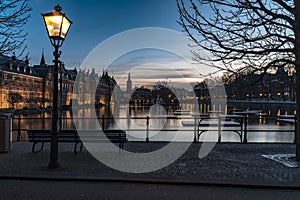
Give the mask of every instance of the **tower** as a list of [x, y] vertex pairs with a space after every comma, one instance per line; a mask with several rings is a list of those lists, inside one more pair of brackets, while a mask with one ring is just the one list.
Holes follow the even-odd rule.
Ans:
[[126, 91], [129, 95], [131, 93], [132, 89], [132, 83], [130, 73], [128, 75], [127, 85], [127, 89]]
[[42, 51], [42, 56], [40, 62], [40, 66], [42, 66], [46, 64], [45, 62], [44, 53], [44, 48]]

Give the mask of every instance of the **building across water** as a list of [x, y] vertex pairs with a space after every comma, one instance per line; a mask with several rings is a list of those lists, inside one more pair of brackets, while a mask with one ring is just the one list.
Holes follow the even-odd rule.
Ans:
[[[10, 108], [21, 109], [26, 108], [31, 109], [51, 107], [52, 103], [53, 83], [53, 65], [47, 65], [45, 62], [44, 55], [42, 55], [40, 64], [31, 66], [27, 57], [24, 61], [17, 59], [14, 55], [10, 57], [4, 55], [0, 55], [0, 108]], [[66, 69], [63, 63], [61, 63], [59, 69], [59, 101], [62, 107], [67, 107], [75, 102], [80, 105], [94, 104], [99, 105], [104, 105], [110, 102], [114, 88], [120, 88], [113, 77], [109, 76], [107, 72], [101, 75], [96, 73], [94, 69], [90, 72], [87, 70]], [[81, 90], [77, 95], [73, 93], [75, 81], [78, 76], [78, 90]], [[95, 93], [91, 92], [91, 85], [95, 86]], [[93, 94], [96, 96], [90, 96]]]
[[[219, 100], [233, 100], [256, 101], [295, 101], [296, 97], [296, 79], [295, 72], [290, 69], [285, 69], [284, 66], [280, 66], [276, 71], [267, 72], [263, 73], [256, 73], [248, 72], [237, 74], [225, 73], [222, 78], [223, 82], [212, 82], [213, 84], [205, 80], [199, 83], [194, 86], [194, 90], [198, 99], [201, 100], [212, 100], [210, 99]], [[210, 95], [212, 94], [218, 94], [218, 91], [223, 91], [224, 88], [226, 91], [226, 95], [224, 92], [220, 92], [220, 95]]]

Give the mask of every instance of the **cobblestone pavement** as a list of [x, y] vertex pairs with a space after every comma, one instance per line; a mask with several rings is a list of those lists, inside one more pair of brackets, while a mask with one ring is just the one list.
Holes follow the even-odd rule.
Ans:
[[[61, 166], [57, 169], [50, 170], [47, 168], [49, 160], [49, 144], [47, 144], [44, 151], [34, 154], [31, 151], [32, 144], [28, 142], [14, 142], [10, 152], [0, 154], [0, 177], [26, 177], [68, 179], [104, 179], [127, 180], [149, 180], [155, 182], [161, 181], [172, 182], [215, 183], [225, 183], [251, 185], [268, 185], [272, 186], [277, 185], [285, 187], [292, 186], [300, 187], [300, 168], [290, 168], [271, 160], [261, 156], [265, 154], [290, 154], [295, 152], [295, 145], [291, 144], [245, 144], [227, 143], [217, 144], [211, 152], [203, 159], [198, 159], [198, 154], [201, 144], [192, 144], [188, 151], [176, 161], [170, 165], [162, 169], [153, 172], [141, 174], [132, 174], [117, 171], [106, 166], [95, 159], [85, 150], [77, 155], [72, 152], [73, 148], [73, 144], [60, 144], [59, 155]], [[125, 144], [125, 149], [134, 152], [148, 152], [163, 147], [167, 143], [154, 143], [130, 142]]]
[[216, 199], [225, 200], [223, 199], [239, 200], [268, 199], [268, 200], [279, 199], [284, 199], [295, 200], [299, 199], [300, 191], [294, 190], [289, 190], [246, 188], [217, 187], [213, 186], [183, 185], [166, 185], [133, 183], [129, 184], [123, 183], [101, 182], [79, 182], [45, 181], [24, 181], [0, 180], [0, 193], [2, 197], [1, 199], [10, 200], [28, 200], [81, 200], [102, 199], [106, 200], [113, 199], [121, 199], [140, 200], [148, 199], [153, 200], [157, 199], [161, 200], [168, 199], [182, 200], [186, 199], [190, 200], [197, 199], [197, 200], [204, 199], [212, 200]]

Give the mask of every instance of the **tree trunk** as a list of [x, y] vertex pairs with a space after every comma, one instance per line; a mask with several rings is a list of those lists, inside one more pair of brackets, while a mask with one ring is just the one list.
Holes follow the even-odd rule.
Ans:
[[[296, 77], [296, 108], [297, 116], [299, 116], [300, 114], [300, 1], [298, 0], [294, 0], [295, 8], [295, 44], [294, 49], [295, 47], [295, 59]], [[297, 123], [296, 132], [296, 136], [295, 134], [296, 140], [296, 160], [299, 161], [300, 161], [300, 123]]]

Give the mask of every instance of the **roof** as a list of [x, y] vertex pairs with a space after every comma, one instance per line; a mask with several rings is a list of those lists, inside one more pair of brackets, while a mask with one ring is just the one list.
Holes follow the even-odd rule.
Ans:
[[34, 68], [33, 66], [34, 70], [40, 77], [45, 78], [47, 76], [48, 72], [48, 66], [40, 67], [42, 66], [34, 66]]
[[[43, 63], [41, 64], [43, 65], [38, 65], [30, 66], [28, 63], [28, 59], [27, 62], [18, 59], [14, 56], [11, 57], [2, 55], [0, 53], [0, 70], [18, 73], [19, 74], [24, 74], [37, 77], [46, 78], [50, 67], [51, 69], [52, 65], [47, 65]], [[77, 75], [82, 76], [89, 76], [90, 79], [95, 80], [99, 80], [100, 83], [110, 86], [116, 86], [117, 84], [116, 79], [115, 81], [114, 77], [109, 76], [107, 72], [101, 76], [100, 81], [99, 79], [99, 75], [94, 71], [96, 70], [92, 69], [92, 72], [79, 71], [79, 74], [76, 69], [70, 70], [66, 69], [64, 65], [62, 65], [62, 71], [63, 75], [62, 77], [67, 79], [75, 81]]]
[[116, 86], [117, 84], [116, 79], [115, 81], [114, 77], [109, 76], [107, 71], [105, 74], [103, 73], [100, 79], [100, 83], [110, 86]]
[[24, 61], [17, 59], [14, 57], [10, 57], [2, 55], [0, 55], [0, 69], [4, 71], [12, 72], [21, 74], [33, 76], [38, 76], [39, 78], [39, 74], [35, 72], [34, 68], [30, 66]]

